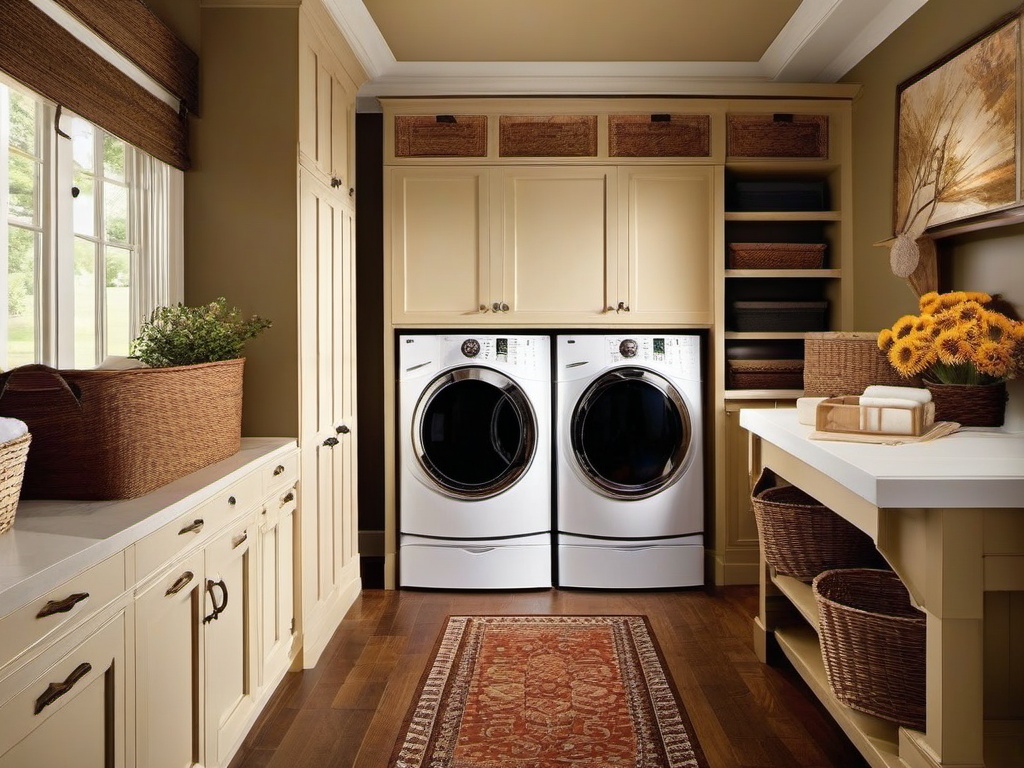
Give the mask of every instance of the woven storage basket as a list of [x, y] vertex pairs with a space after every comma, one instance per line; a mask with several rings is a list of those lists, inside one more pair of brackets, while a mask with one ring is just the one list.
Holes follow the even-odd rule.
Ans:
[[124, 499], [137, 497], [178, 478], [236, 453], [240, 449], [243, 358], [233, 360], [181, 367], [116, 370], [57, 370], [39, 365], [22, 366], [0, 375], [0, 414], [24, 420], [33, 436], [33, 446], [26, 465], [22, 498], [77, 499]]
[[943, 384], [924, 380], [924, 385], [931, 394], [935, 405], [935, 419], [939, 421], [952, 421], [964, 426], [999, 427], [1003, 425], [1005, 416], [1005, 408], [1008, 397], [1005, 380], [990, 384], [971, 385]]
[[733, 330], [745, 332], [798, 332], [818, 330], [827, 327], [828, 301], [733, 301], [732, 306], [732, 316]]
[[925, 727], [925, 683], [926, 619], [923, 613], [911, 605], [907, 589], [892, 571], [863, 569], [825, 571], [815, 579], [812, 588], [818, 605], [820, 642], [827, 679], [836, 698], [848, 707], [922, 731]]
[[828, 397], [861, 394], [868, 385], [921, 386], [920, 378], [903, 378], [890, 364], [886, 356], [877, 348], [877, 334], [869, 332], [826, 332], [822, 333], [807, 333], [804, 337], [804, 394], [808, 397]]
[[825, 244], [817, 243], [729, 243], [727, 269], [816, 269], [823, 267], [825, 248]]
[[755, 485], [752, 495], [752, 505], [765, 560], [779, 573], [809, 583], [820, 573], [829, 569], [849, 567], [878, 567], [884, 564], [870, 537], [795, 486], [775, 485], [775, 475], [769, 470], [764, 470]]
[[727, 360], [728, 386], [733, 389], [800, 389], [802, 385], [803, 360], [763, 359], [761, 360]]
[[0, 534], [6, 532], [13, 524], [18, 504], [31, 437], [30, 433], [20, 437], [0, 444]]

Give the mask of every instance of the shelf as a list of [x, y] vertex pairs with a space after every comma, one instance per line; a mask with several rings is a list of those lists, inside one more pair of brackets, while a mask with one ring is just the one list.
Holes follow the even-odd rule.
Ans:
[[840, 221], [843, 215], [838, 211], [761, 211], [759, 212], [725, 212], [724, 217], [725, 221], [745, 222], [766, 221]]
[[725, 269], [724, 278], [817, 278], [828, 279], [841, 277], [841, 269]]
[[817, 634], [819, 628], [818, 617], [818, 609], [811, 585], [802, 582], [790, 576], [776, 574], [772, 576], [772, 581], [797, 609]]
[[793, 389], [778, 390], [770, 389], [733, 389], [724, 391], [724, 400], [794, 400], [803, 396], [803, 390]]
[[839, 702], [832, 693], [827, 680], [816, 633], [810, 627], [794, 627], [775, 630], [775, 637], [781, 649], [808, 686], [829, 712], [872, 768], [907, 768], [899, 759], [899, 725], [849, 708]]
[[725, 165], [727, 170], [733, 173], [739, 178], [745, 178], [753, 174], [772, 177], [779, 176], [806, 175], [814, 173], [825, 174], [840, 170], [840, 165], [836, 160], [820, 159], [776, 158], [747, 158], [727, 157]]
[[735, 331], [726, 331], [724, 334], [724, 340], [803, 340], [806, 332], [802, 331], [789, 331], [785, 332], [773, 331], [766, 331], [762, 332], [756, 331], [739, 332]]

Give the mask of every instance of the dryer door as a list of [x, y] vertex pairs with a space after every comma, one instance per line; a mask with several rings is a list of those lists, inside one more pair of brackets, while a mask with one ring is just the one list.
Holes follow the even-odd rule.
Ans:
[[684, 398], [670, 381], [657, 373], [638, 367], [614, 368], [598, 378], [586, 389], [574, 409], [570, 431], [571, 446], [578, 470], [583, 479], [605, 496], [618, 499], [640, 499], [655, 495], [676, 481], [692, 460], [694, 439], [688, 407]]
[[512, 379], [495, 370], [479, 367], [463, 367], [443, 372], [427, 386], [420, 397], [413, 416], [413, 444], [417, 460], [431, 481], [446, 495], [460, 499], [481, 499], [497, 495], [513, 486], [529, 468], [537, 449], [538, 433], [536, 417], [525, 393]]

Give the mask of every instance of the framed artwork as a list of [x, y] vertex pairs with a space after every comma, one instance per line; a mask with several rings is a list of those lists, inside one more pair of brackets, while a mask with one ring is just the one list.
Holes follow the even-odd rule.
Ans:
[[1021, 14], [1006, 17], [963, 46], [901, 84], [897, 90], [897, 112], [894, 205], [894, 236], [915, 239], [926, 233], [937, 235], [957, 222], [961, 231], [1001, 223], [1009, 209], [1020, 209], [1022, 196], [1018, 172], [1020, 153], [1018, 144], [1019, 74], [1021, 51]]

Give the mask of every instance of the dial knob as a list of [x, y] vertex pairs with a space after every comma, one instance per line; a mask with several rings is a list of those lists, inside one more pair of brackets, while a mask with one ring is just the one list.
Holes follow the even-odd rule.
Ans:
[[469, 358], [476, 357], [480, 351], [480, 343], [475, 339], [467, 339], [462, 343], [461, 348], [463, 355]]
[[627, 358], [631, 358], [635, 357], [638, 351], [638, 343], [632, 339], [624, 339], [619, 346], [619, 351], [622, 357]]

